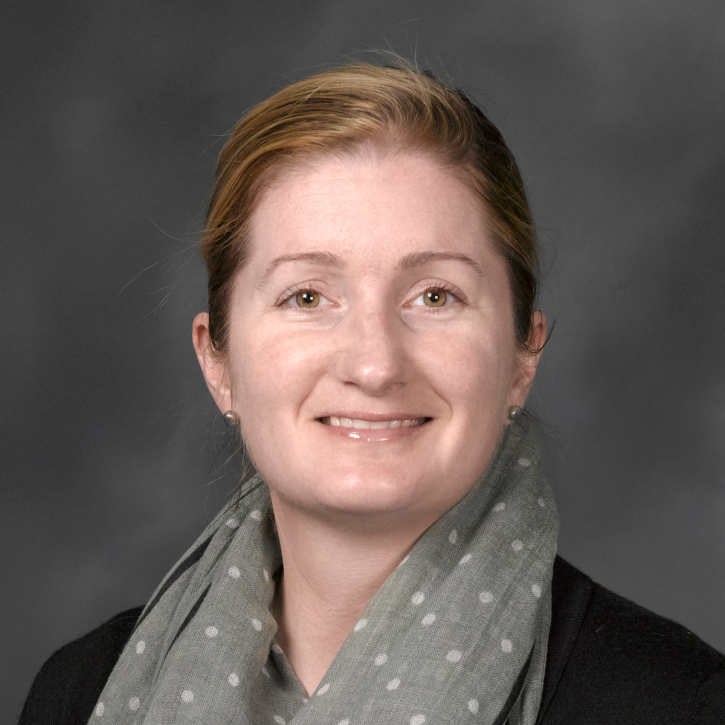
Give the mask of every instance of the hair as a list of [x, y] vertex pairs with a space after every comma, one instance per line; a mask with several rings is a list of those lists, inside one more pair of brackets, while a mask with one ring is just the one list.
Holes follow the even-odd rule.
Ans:
[[427, 154], [462, 181], [480, 202], [486, 213], [489, 240], [507, 263], [516, 338], [520, 348], [533, 353], [531, 317], [538, 287], [537, 245], [531, 213], [520, 171], [500, 132], [463, 91], [445, 85], [430, 73], [411, 68], [358, 64], [331, 69], [288, 86], [253, 108], [236, 126], [220, 154], [200, 250], [208, 271], [209, 332], [214, 350], [223, 354], [227, 348], [229, 300], [236, 272], [250, 259], [250, 220], [262, 193], [284, 172], [331, 155], [353, 155], [369, 148], [375, 152], [415, 152]]

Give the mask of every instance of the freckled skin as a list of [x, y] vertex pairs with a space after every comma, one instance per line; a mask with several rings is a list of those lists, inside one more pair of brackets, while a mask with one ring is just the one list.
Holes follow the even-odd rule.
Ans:
[[[253, 217], [251, 260], [236, 276], [231, 300], [229, 347], [224, 365], [212, 365], [199, 355], [211, 390], [222, 412], [233, 408], [240, 416], [245, 438], [258, 469], [271, 488], [275, 504], [300, 514], [362, 527], [415, 521], [423, 530], [463, 497], [485, 470], [507, 419], [509, 405], [523, 405], [539, 358], [521, 355], [516, 346], [506, 265], [486, 238], [484, 212], [458, 180], [423, 155], [370, 156], [363, 159], [322, 159], [317, 163], [281, 177], [262, 199]], [[366, 442], [335, 434], [316, 419], [338, 412], [403, 413], [432, 418], [426, 424], [395, 440]], [[459, 260], [432, 260], [410, 269], [398, 269], [399, 261], [408, 254], [428, 251], [465, 254], [479, 265], [482, 275]], [[302, 252], [331, 253], [342, 259], [343, 269], [310, 261], [285, 262], [265, 277], [268, 264], [278, 257]], [[425, 291], [443, 288], [446, 304], [434, 308], [425, 304]], [[198, 350], [203, 350], [205, 329], [203, 315], [195, 332]], [[314, 300], [311, 310], [300, 307], [300, 300]], [[300, 290], [311, 290], [317, 294], [300, 298]]]

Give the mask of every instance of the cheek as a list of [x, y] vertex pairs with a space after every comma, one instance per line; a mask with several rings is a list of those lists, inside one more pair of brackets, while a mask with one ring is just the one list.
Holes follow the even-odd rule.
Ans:
[[512, 378], [513, 342], [504, 331], [483, 332], [479, 329], [467, 327], [455, 333], [429, 339], [420, 345], [417, 357], [426, 376], [442, 397], [450, 402], [454, 414], [478, 417], [493, 417], [498, 419], [501, 407], [506, 405]]
[[313, 339], [304, 335], [290, 335], [289, 332], [269, 330], [262, 327], [257, 330], [240, 331], [235, 346], [237, 364], [232, 372], [233, 392], [242, 417], [253, 415], [258, 420], [271, 420], [286, 412], [297, 410], [325, 367], [324, 346], [315, 345]]

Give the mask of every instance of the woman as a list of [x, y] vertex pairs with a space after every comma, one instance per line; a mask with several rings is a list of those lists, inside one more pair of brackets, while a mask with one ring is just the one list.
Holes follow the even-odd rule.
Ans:
[[550, 489], [541, 476], [536, 432], [522, 411], [545, 342], [547, 321], [535, 309], [536, 249], [530, 213], [517, 167], [499, 132], [464, 95], [415, 70], [359, 66], [332, 70], [284, 89], [249, 113], [236, 128], [221, 154], [202, 250], [209, 271], [209, 310], [194, 319], [193, 341], [206, 382], [225, 420], [236, 426], [257, 472], [162, 583], [144, 610], [129, 611], [55, 654], [36, 678], [21, 723], [411, 723], [721, 723], [725, 721], [725, 659], [685, 630], [611, 594], [555, 556], [558, 522]]

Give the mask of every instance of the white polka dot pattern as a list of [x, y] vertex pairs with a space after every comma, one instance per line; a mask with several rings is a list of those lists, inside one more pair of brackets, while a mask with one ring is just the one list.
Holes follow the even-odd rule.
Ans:
[[[170, 725], [165, 708], [173, 708], [179, 723], [214, 723], [216, 712], [245, 712], [245, 703], [252, 696], [258, 725], [285, 725], [286, 721], [340, 725], [362, 725], [363, 719], [383, 725], [423, 725], [451, 720], [466, 725], [506, 720], [505, 702], [533, 647], [533, 676], [525, 682], [526, 702], [538, 702], [536, 689], [544, 673], [537, 642], [545, 641], [538, 614], [550, 605], [549, 571], [555, 552], [555, 508], [538, 469], [539, 453], [524, 444], [496, 455], [493, 476], [472, 488], [465, 506], [454, 507], [418, 540], [354, 624], [353, 630], [309, 702], [279, 644], [270, 640], [275, 628], [270, 609], [277, 577], [283, 564], [273, 532], [268, 488], [254, 484], [217, 519], [216, 527], [198, 539], [210, 544], [172, 584], [164, 596], [164, 606], [151, 609], [122, 655], [123, 678], [112, 679], [93, 709], [98, 722], [131, 725], [136, 721]], [[176, 632], [163, 626], [178, 626], [201, 595], [191, 624]], [[534, 725], [535, 712], [521, 713], [520, 725]], [[153, 672], [162, 672], [158, 685], [147, 685]], [[513, 422], [505, 432], [519, 431], [521, 423]], [[169, 611], [179, 613], [167, 625]], [[181, 668], [184, 658], [195, 666]]]

